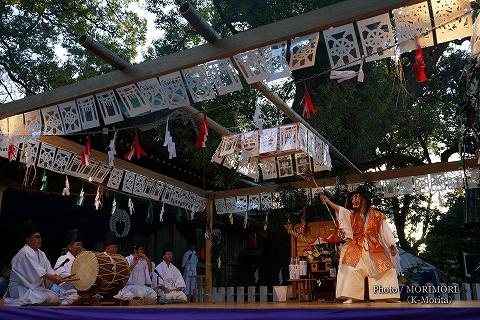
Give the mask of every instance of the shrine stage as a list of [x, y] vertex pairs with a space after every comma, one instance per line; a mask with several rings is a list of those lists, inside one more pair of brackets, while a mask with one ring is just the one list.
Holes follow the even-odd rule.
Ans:
[[444, 305], [420, 304], [414, 305], [402, 302], [397, 304], [379, 303], [357, 303], [350, 305], [317, 302], [305, 303], [260, 303], [239, 305], [235, 304], [196, 304], [111, 307], [21, 307], [0, 307], [0, 320], [108, 320], [130, 320], [134, 319], [151, 320], [163, 319], [168, 320], [260, 320], [270, 319], [281, 320], [311, 320], [315, 319], [344, 320], [363, 319], [367, 320], [422, 319], [459, 319], [466, 320], [480, 319], [480, 301], [459, 301]]

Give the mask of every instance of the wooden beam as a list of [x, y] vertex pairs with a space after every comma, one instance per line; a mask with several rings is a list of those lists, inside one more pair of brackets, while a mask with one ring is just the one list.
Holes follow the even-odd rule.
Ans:
[[[139, 166], [119, 158], [115, 158], [115, 168], [122, 169], [138, 174], [178, 187], [184, 190], [189, 191], [206, 198], [207, 194], [204, 190], [188, 184]], [[76, 143], [57, 136], [42, 136], [40, 139], [41, 141], [75, 153], [80, 155], [85, 146]], [[108, 163], [108, 158], [107, 154], [94, 150], [93, 149], [90, 158], [93, 160], [100, 161], [104, 163]]]
[[[345, 181], [347, 184], [358, 183], [369, 181], [375, 181], [392, 179], [397, 178], [429, 174], [459, 170], [460, 166], [460, 162], [458, 161], [443, 163], [443, 162], [396, 169], [377, 172], [368, 172], [361, 174], [349, 175], [345, 176]], [[215, 192], [211, 192], [209, 196], [216, 198], [222, 198], [243, 195], [259, 194], [265, 192], [276, 192], [292, 187], [297, 189], [306, 188], [316, 188], [312, 180], [311, 182], [303, 180], [290, 183], [274, 184], [256, 187], [235, 189]], [[330, 177], [328, 178], [316, 179], [316, 182], [319, 187], [332, 186], [336, 184], [336, 177]], [[465, 168], [470, 169], [479, 167], [476, 159], [465, 160]]]
[[219, 40], [212, 44], [206, 44], [135, 65], [123, 71], [115, 71], [40, 94], [27, 97], [23, 99], [3, 104], [0, 108], [0, 119], [10, 116], [68, 101], [81, 97], [109, 90], [140, 81], [180, 70], [213, 60], [230, 57], [238, 53], [272, 44], [299, 36], [323, 30], [332, 26], [336, 26], [356, 21], [390, 11], [396, 8], [424, 1], [422, 0], [347, 0], [338, 3], [270, 24], [250, 30]]
[[[212, 291], [213, 286], [212, 265], [212, 235], [210, 234], [210, 238], [206, 239], [205, 250], [205, 297], [206, 295], [205, 303], [212, 303], [213, 301]], [[207, 202], [206, 211], [206, 217], [207, 227], [210, 233], [213, 230], [213, 216], [214, 212], [213, 207], [213, 201], [210, 197]]]

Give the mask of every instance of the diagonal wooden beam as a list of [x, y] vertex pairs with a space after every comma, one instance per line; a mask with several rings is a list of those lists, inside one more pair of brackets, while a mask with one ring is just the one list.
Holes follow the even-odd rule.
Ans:
[[135, 65], [123, 71], [115, 71], [40, 94], [27, 97], [23, 99], [7, 103], [0, 106], [0, 119], [10, 116], [68, 101], [81, 97], [109, 90], [140, 81], [180, 70], [213, 60], [230, 57], [238, 53], [272, 44], [299, 36], [323, 30], [332, 26], [336, 26], [384, 13], [396, 8], [424, 1], [422, 0], [347, 0], [325, 7], [321, 8], [290, 18], [247, 31], [219, 40], [213, 44], [208, 43], [203, 45]]
[[[169, 177], [126, 161], [119, 158], [115, 158], [115, 168], [126, 170], [163, 182], [197, 194], [206, 198], [207, 193], [204, 190], [175, 179]], [[42, 136], [40, 140], [49, 144], [75, 153], [80, 155], [84, 147], [84, 146], [57, 136]], [[108, 158], [107, 154], [100, 152], [96, 150], [92, 150], [90, 158], [104, 163], [108, 163]]]
[[[375, 181], [386, 180], [404, 177], [423, 175], [460, 170], [460, 161], [453, 162], [444, 162], [422, 165], [376, 172], [370, 172], [361, 174], [349, 175], [345, 176], [345, 184], [361, 183], [367, 181]], [[235, 189], [209, 193], [209, 198], [222, 198], [243, 195], [257, 194], [267, 192], [276, 192], [291, 188], [299, 189], [306, 188], [315, 188], [313, 181], [297, 181], [292, 183], [274, 184], [256, 187]], [[316, 179], [316, 183], [318, 187], [333, 186], [336, 184], [336, 177], [330, 177], [328, 178]], [[476, 159], [465, 160], [465, 168], [470, 169], [479, 168]]]

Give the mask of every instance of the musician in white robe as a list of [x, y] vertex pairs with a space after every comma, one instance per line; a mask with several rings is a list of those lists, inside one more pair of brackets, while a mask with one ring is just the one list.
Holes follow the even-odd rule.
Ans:
[[340, 228], [344, 232], [347, 242], [341, 249], [336, 291], [336, 298], [344, 299], [347, 304], [364, 299], [364, 279], [368, 277], [369, 291], [369, 299], [374, 300], [380, 300], [388, 302], [399, 302], [399, 287], [397, 275], [399, 264], [395, 239], [383, 213], [370, 207], [370, 200], [367, 193], [362, 186], [348, 196], [346, 208], [337, 205], [324, 196], [320, 199], [335, 210]]
[[184, 269], [183, 275], [184, 281], [186, 285], [184, 292], [188, 295], [192, 295], [196, 285], [196, 281], [195, 277], [197, 274], [196, 268], [198, 263], [198, 256], [195, 250], [195, 245], [191, 245], [190, 249], [184, 253], [182, 261], [182, 266]]
[[166, 249], [163, 256], [164, 260], [154, 269], [153, 280], [153, 285], [157, 292], [160, 302], [187, 302], [187, 298], [184, 292], [185, 284], [181, 272], [172, 264], [173, 258], [172, 250]]
[[152, 263], [148, 257], [144, 252], [144, 246], [139, 244], [140, 245], [134, 245], [132, 249], [132, 254], [126, 257], [130, 267], [130, 275], [126, 286], [114, 297], [123, 300], [131, 300], [137, 298], [143, 299], [146, 298], [156, 300], [157, 294], [155, 290], [151, 288], [151, 283], [152, 285], [150, 274], [153, 269]]
[[[67, 253], [59, 257], [56, 262], [54, 268], [56, 274], [62, 277], [65, 277], [71, 274], [71, 269], [76, 256], [83, 251], [83, 245], [79, 234], [77, 229], [72, 229], [67, 234], [67, 246], [68, 250]], [[63, 305], [67, 305], [71, 304], [80, 298], [76, 290], [71, 282], [64, 282], [64, 283], [57, 285], [52, 286], [51, 290], [58, 294], [60, 298], [60, 303]]]
[[10, 280], [8, 290], [5, 295], [5, 304], [14, 306], [25, 305], [38, 305], [43, 304], [48, 305], [59, 304], [59, 297], [53, 292], [46, 288], [46, 279], [57, 284], [64, 282], [68, 277], [63, 278], [55, 274], [44, 252], [40, 250], [41, 244], [41, 235], [36, 227], [29, 223], [24, 227], [25, 243], [24, 247], [13, 257], [11, 264], [12, 267], [10, 275]]

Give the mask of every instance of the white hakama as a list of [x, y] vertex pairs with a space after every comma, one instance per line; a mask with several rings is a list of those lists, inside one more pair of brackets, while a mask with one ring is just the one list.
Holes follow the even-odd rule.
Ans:
[[[187, 302], [187, 298], [184, 292], [175, 290], [178, 288], [185, 289], [185, 284], [182, 275], [178, 269], [172, 264], [167, 265], [167, 264], [164, 260], [155, 268], [152, 281], [155, 288], [157, 288], [157, 293], [160, 300], [167, 302]], [[167, 293], [159, 287], [162, 286], [167, 289], [173, 290]]]
[[[343, 260], [347, 245], [343, 246], [341, 251], [336, 290], [336, 297], [340, 299], [351, 299], [364, 300], [364, 279], [368, 277], [369, 295], [370, 300], [387, 299], [399, 299], [400, 295], [397, 274], [397, 270], [400, 270], [399, 265], [399, 256], [392, 257], [390, 251], [390, 246], [396, 243], [394, 236], [387, 222], [384, 220], [380, 228], [378, 239], [383, 248], [386, 255], [392, 260], [393, 264], [397, 268], [391, 268], [383, 272], [378, 272], [368, 249], [369, 244], [365, 236], [361, 257], [358, 263], [355, 267], [341, 263]], [[345, 234], [345, 238], [354, 239], [350, 217], [352, 213], [347, 209], [340, 207], [339, 212], [337, 217], [340, 224], [340, 228]], [[365, 222], [365, 228], [367, 226], [369, 215]]]
[[[139, 259], [137, 263], [131, 272], [127, 283], [125, 287], [116, 295], [113, 297], [122, 300], [131, 300], [135, 298], [139, 298], [144, 299], [144, 298], [155, 299], [157, 298], [157, 294], [154, 289], [151, 288], [151, 280], [147, 261], [144, 259]], [[125, 258], [131, 266], [134, 262], [133, 254]]]

